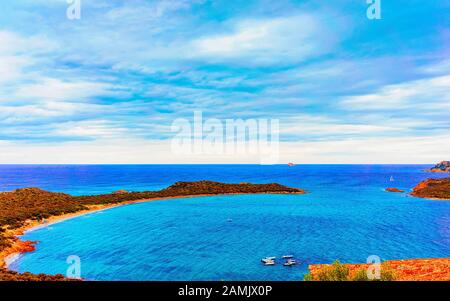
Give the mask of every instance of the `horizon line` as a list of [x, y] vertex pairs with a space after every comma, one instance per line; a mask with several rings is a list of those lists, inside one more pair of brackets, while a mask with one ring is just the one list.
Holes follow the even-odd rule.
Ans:
[[[114, 165], [121, 166], [128, 166], [132, 165], [136, 166], [161, 165], [221, 165], [248, 165], [271, 166], [283, 166], [293, 162], [288, 162], [286, 163], [269, 164], [249, 163], [0, 163], [0, 166], [24, 166], [28, 165], [43, 166], [47, 166], [51, 165], [55, 166], [74, 165], [80, 165], [103, 166], [109, 166]], [[437, 163], [293, 163], [296, 165], [290, 167], [309, 165], [434, 165]]]

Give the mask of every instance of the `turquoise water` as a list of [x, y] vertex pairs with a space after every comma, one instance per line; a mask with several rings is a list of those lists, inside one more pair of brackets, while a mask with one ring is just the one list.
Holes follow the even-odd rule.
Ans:
[[[406, 194], [383, 192], [384, 188], [391, 186], [409, 190], [426, 177], [444, 177], [444, 174], [430, 174], [422, 171], [429, 166], [407, 165], [316, 165], [291, 167], [281, 166], [157, 166], [139, 167], [116, 167], [93, 167], [100, 176], [91, 178], [90, 184], [80, 185], [75, 178], [64, 181], [41, 178], [45, 167], [40, 166], [36, 182], [44, 182], [60, 191], [86, 193], [99, 190], [98, 186], [109, 189], [134, 187], [140, 189], [168, 185], [182, 175], [188, 175], [186, 180], [209, 179], [230, 182], [277, 182], [309, 190], [307, 195], [240, 195], [176, 199], [128, 205], [82, 216], [26, 233], [22, 239], [39, 241], [36, 252], [24, 254], [10, 268], [23, 272], [66, 273], [68, 266], [66, 260], [69, 255], [78, 255], [81, 260], [81, 276], [87, 279], [100, 280], [299, 280], [307, 270], [307, 264], [326, 263], [339, 259], [344, 262], [365, 262], [369, 255], [377, 255], [384, 259], [450, 257], [450, 202], [426, 200], [410, 197]], [[260, 258], [268, 256], [279, 256], [292, 253], [302, 264], [292, 267], [261, 265]], [[137, 169], [148, 175], [147, 180], [141, 175], [135, 183], [132, 178]], [[79, 166], [50, 167], [75, 172]], [[122, 175], [107, 179], [107, 174]], [[14, 183], [14, 177], [10, 175], [9, 183]]]

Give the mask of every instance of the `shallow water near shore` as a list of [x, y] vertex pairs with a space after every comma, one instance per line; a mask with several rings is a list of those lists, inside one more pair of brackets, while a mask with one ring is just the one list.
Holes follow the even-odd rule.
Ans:
[[[104, 280], [301, 280], [309, 264], [333, 262], [336, 258], [349, 263], [365, 262], [368, 256], [377, 255], [384, 259], [450, 257], [450, 202], [426, 200], [410, 197], [405, 193], [390, 193], [383, 191], [387, 187], [395, 187], [409, 191], [422, 179], [444, 177], [449, 175], [427, 173], [422, 170], [431, 166], [417, 165], [306, 165], [302, 166], [216, 165], [188, 166], [184, 165], [114, 166], [73, 166], [8, 166], [10, 173], [4, 172], [4, 166], [0, 166], [2, 173], [2, 185], [16, 188], [24, 172], [36, 176], [30, 182], [41, 188], [75, 194], [107, 193], [118, 189], [137, 190], [160, 189], [180, 180], [189, 181], [206, 179], [227, 182], [278, 183], [305, 189], [310, 193], [303, 195], [238, 195], [174, 199], [127, 205], [81, 216], [26, 233], [21, 239], [40, 241], [35, 252], [22, 255], [10, 265], [11, 269], [36, 273], [67, 273], [67, 256], [76, 255], [81, 258], [81, 276], [87, 279]], [[283, 267], [280, 257], [291, 253], [302, 264], [292, 267]], [[267, 256], [277, 256], [279, 260], [275, 266], [262, 266], [260, 259]]]

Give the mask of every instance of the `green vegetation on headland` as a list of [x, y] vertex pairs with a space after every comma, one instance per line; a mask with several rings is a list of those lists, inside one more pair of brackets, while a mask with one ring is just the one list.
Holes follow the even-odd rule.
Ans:
[[74, 281], [76, 280], [69, 279], [60, 274], [56, 275], [37, 274], [33, 274], [28, 272], [24, 273], [18, 273], [14, 271], [10, 271], [2, 268], [1, 270], [0, 268], [0, 281]]
[[[144, 200], [177, 197], [231, 194], [256, 194], [260, 193], [283, 194], [302, 194], [306, 192], [300, 189], [287, 187], [276, 183], [266, 184], [252, 184], [248, 183], [230, 184], [208, 181], [201, 181], [197, 182], [178, 182], [160, 191], [128, 192], [123, 190], [108, 194], [85, 196], [73, 196], [63, 193], [57, 193], [45, 191], [38, 188], [28, 188], [18, 189], [11, 192], [0, 192], [0, 252], [11, 246], [18, 239], [6, 234], [9, 230], [20, 228], [28, 221], [42, 221], [50, 217], [68, 214], [90, 209], [91, 206], [100, 205], [111, 205]], [[35, 275], [29, 273], [19, 274], [0, 267], [0, 280], [61, 280], [65, 278], [60, 275], [55, 276]]]
[[[89, 205], [119, 204], [121, 203], [140, 200], [201, 195], [240, 194], [273, 193], [305, 193], [305, 191], [295, 188], [291, 188], [278, 184], [252, 184], [248, 183], [234, 184], [230, 184], [208, 181], [201, 181], [197, 182], [178, 182], [167, 188], [157, 191], [133, 192], [119, 191], [114, 193], [108, 194], [85, 196], [72, 196], [68, 194], [50, 192], [42, 190], [38, 188], [28, 188], [18, 189], [11, 192], [0, 192], [0, 227], [16, 228], [22, 226], [25, 221], [30, 219], [37, 220], [41, 220], [52, 216], [72, 213], [83, 210], [87, 210]], [[0, 251], [3, 246], [0, 239]]]

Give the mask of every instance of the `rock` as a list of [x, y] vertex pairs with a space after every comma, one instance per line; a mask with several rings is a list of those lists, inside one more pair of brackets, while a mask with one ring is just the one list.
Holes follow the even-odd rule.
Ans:
[[442, 179], [428, 179], [419, 183], [413, 190], [411, 194], [413, 196], [424, 198], [439, 199], [446, 200], [450, 200], [450, 178], [444, 178]]
[[392, 192], [401, 193], [406, 191], [396, 188], [386, 188], [385, 191], [390, 192]]
[[442, 161], [434, 166], [434, 167], [427, 171], [432, 172], [450, 172], [450, 161]]

